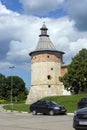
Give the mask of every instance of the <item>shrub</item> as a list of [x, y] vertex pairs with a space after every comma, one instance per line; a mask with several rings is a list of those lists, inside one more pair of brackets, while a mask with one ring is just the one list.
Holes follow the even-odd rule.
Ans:
[[6, 100], [2, 99], [0, 100], [0, 104], [5, 104], [6, 102]]

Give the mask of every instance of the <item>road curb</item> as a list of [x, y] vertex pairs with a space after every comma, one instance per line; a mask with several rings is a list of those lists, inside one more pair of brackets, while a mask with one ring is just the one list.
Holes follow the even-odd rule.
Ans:
[[67, 115], [74, 115], [74, 113], [67, 113]]
[[[25, 111], [18, 112], [20, 111], [14, 111], [2, 109], [2, 111], [10, 112], [17, 113], [29, 114], [29, 112], [23, 112]], [[65, 115], [72, 115], [73, 117], [74, 113], [68, 113]]]

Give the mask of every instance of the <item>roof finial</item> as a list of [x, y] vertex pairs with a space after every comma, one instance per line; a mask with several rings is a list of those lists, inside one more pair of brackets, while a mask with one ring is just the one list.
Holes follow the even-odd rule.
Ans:
[[41, 29], [45, 29], [48, 30], [45, 24], [45, 21], [44, 21]]
[[42, 23], [45, 24], [45, 21]]

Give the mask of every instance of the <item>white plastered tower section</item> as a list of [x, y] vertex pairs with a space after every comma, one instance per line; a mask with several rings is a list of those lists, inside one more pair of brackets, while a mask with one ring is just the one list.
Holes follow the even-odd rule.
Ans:
[[47, 35], [47, 30], [48, 30], [45, 24], [44, 23], [41, 29], [41, 35], [39, 35], [39, 40], [36, 49], [32, 52], [30, 52], [31, 60], [31, 85], [29, 93], [27, 97], [26, 103], [29, 104], [30, 104], [44, 97], [50, 96], [54, 96], [63, 95], [64, 89], [63, 82], [62, 84], [59, 80], [60, 75], [61, 77], [61, 66], [63, 61], [62, 60], [64, 52], [63, 52], [56, 50], [56, 49], [50, 39], [48, 33]]

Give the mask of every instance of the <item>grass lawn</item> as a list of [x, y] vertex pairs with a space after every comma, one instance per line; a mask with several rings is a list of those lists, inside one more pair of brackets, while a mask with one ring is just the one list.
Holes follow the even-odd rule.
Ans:
[[[55, 96], [43, 98], [46, 99], [53, 100], [54, 101], [61, 105], [64, 105], [66, 107], [67, 111], [67, 112], [71, 113], [75, 111], [77, 108], [77, 104], [79, 100], [83, 97], [86, 97], [87, 95], [87, 94], [76, 94], [78, 95], [66, 96]], [[29, 112], [29, 106], [31, 106], [26, 104], [22, 103], [24, 104], [13, 104], [13, 110], [16, 111], [20, 111], [18, 112], [24, 111], [25, 112]], [[12, 105], [7, 105], [3, 106], [4, 109], [8, 110], [12, 110]]]
[[10, 105], [12, 104], [4, 105], [3, 107], [4, 109], [14, 111], [23, 112], [21, 111], [25, 112], [29, 112], [29, 105], [22, 103], [20, 104], [16, 104]]
[[66, 107], [67, 111], [68, 112], [72, 113], [73, 112], [77, 109], [77, 104], [79, 100], [83, 97], [86, 97], [87, 95], [87, 94], [76, 94], [78, 95], [66, 96], [60, 96], [48, 97], [44, 99], [47, 99], [52, 100], [56, 102], [61, 105], [64, 105]]

